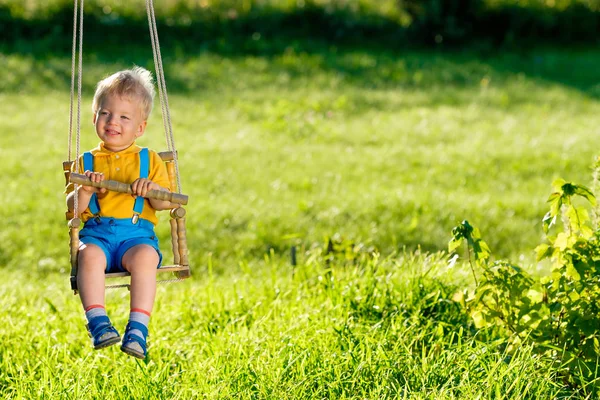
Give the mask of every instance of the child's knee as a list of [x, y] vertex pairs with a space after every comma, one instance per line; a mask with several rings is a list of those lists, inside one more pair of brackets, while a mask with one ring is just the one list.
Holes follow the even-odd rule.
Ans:
[[139, 244], [127, 250], [123, 256], [122, 261], [123, 266], [126, 268], [129, 266], [146, 266], [156, 268], [159, 258], [157, 251], [152, 246], [144, 244]]
[[95, 245], [91, 244], [85, 244], [80, 247], [78, 255], [78, 262], [80, 267], [88, 267], [99, 266], [104, 268], [106, 264], [106, 257], [103, 250], [99, 247]]

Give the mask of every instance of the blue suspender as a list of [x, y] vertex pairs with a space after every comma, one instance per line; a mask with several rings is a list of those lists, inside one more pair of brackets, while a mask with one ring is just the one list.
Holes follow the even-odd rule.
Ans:
[[[148, 178], [149, 168], [149, 157], [147, 148], [142, 148], [139, 154], [140, 160], [140, 178]], [[139, 195], [135, 200], [133, 211], [135, 212], [132, 218], [132, 223], [136, 224], [139, 218], [139, 215], [142, 213], [145, 199]]]
[[[91, 152], [85, 152], [83, 155], [83, 167], [84, 171], [88, 170], [93, 172], [94, 170], [93, 168], [94, 164], [93, 162], [94, 158]], [[91, 198], [89, 203], [89, 207], [90, 211], [95, 217], [99, 216], [100, 211], [99, 206], [98, 199], [96, 193], [94, 193]]]
[[[149, 152], [147, 148], [142, 148], [139, 154], [140, 160], [140, 178], [148, 178], [149, 172]], [[136, 224], [143, 210], [145, 198], [138, 196], [135, 200], [133, 210], [134, 214], [132, 218], [132, 223]], [[94, 171], [93, 166], [94, 157], [91, 152], [87, 152], [83, 154], [83, 166], [84, 170]], [[95, 217], [99, 216], [100, 210], [97, 196], [94, 192], [90, 200], [89, 207], [90, 211]]]

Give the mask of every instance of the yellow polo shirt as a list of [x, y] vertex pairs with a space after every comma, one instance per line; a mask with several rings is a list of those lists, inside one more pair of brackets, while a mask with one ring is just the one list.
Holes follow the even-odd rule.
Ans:
[[[113, 152], [104, 148], [104, 144], [100, 143], [98, 147], [90, 151], [94, 157], [94, 172], [103, 172], [106, 180], [114, 180], [130, 184], [140, 177], [140, 164], [139, 153], [142, 149], [134, 143], [128, 148], [119, 152]], [[104, 194], [97, 193], [101, 217], [124, 218], [132, 218], [133, 210], [135, 200], [132, 195], [115, 192], [107, 190]], [[149, 179], [164, 188], [169, 188], [170, 184], [166, 166], [159, 156], [155, 151], [149, 150]], [[155, 210], [150, 206], [149, 200], [145, 198], [143, 211], [139, 217], [149, 221], [156, 225], [158, 221]], [[83, 223], [93, 216], [88, 207], [81, 217]], [[83, 154], [79, 158], [79, 173], [84, 173], [83, 164]], [[74, 190], [74, 184], [69, 184], [66, 189], [67, 194]], [[74, 163], [72, 170], [74, 173], [75, 167]]]

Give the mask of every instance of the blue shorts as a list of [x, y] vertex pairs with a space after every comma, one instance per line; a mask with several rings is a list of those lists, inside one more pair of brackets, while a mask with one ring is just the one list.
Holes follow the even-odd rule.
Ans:
[[154, 225], [147, 220], [139, 219], [137, 224], [133, 224], [131, 219], [121, 219], [105, 217], [92, 218], [87, 221], [80, 233], [80, 246], [84, 244], [92, 244], [101, 248], [104, 252], [107, 262], [106, 273], [119, 272], [126, 272], [122, 265], [122, 257], [129, 249], [136, 245], [145, 244], [151, 246], [157, 251], [159, 258], [159, 262], [156, 268], [160, 268], [162, 260], [162, 255], [159, 249], [158, 240], [154, 232]]

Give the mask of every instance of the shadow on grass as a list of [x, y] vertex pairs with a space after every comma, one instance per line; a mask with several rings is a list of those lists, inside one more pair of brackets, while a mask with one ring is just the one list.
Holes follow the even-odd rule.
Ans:
[[[159, 29], [169, 91], [189, 95], [201, 90], [236, 88], [239, 81], [245, 81], [247, 88], [262, 87], [274, 77], [285, 76], [289, 85], [323, 74], [351, 86], [367, 89], [411, 89], [439, 92], [440, 88], [476, 88], [490, 81], [497, 85], [503, 85], [519, 76], [531, 79], [541, 84], [557, 84], [573, 88], [594, 99], [600, 99], [600, 87], [595, 67], [600, 59], [600, 51], [583, 48], [579, 51], [554, 48], [536, 50], [530, 47], [514, 47], [502, 50], [498, 46], [504, 39], [490, 34], [464, 48], [423, 46], [423, 38], [391, 19], [381, 15], [356, 15], [344, 10], [329, 12], [318, 6], [286, 13], [272, 10], [218, 21], [199, 14], [193, 15], [185, 23], [169, 20], [159, 20]], [[49, 89], [68, 90], [71, 70], [72, 9], [62, 7], [48, 19], [29, 20], [10, 18], [8, 6], [0, 6], [1, 34], [4, 39], [0, 45], [0, 90], [7, 92], [31, 91]], [[86, 17], [84, 37], [84, 90], [91, 91], [99, 78], [114, 70], [135, 64], [153, 68], [151, 47], [145, 18], [139, 16], [114, 17], [93, 14]], [[440, 103], [448, 101], [443, 95], [433, 97]], [[593, 21], [597, 14], [590, 11], [586, 15]], [[521, 22], [529, 20], [523, 16]]]
[[[268, 38], [260, 38], [261, 43], [270, 51], [228, 55], [199, 48], [195, 52], [187, 51], [178, 45], [161, 47], [169, 92], [186, 95], [237, 90], [243, 85], [244, 89], [259, 89], [267, 86], [293, 89], [310, 84], [312, 77], [318, 77], [344, 86], [367, 90], [387, 90], [404, 89], [429, 93], [427, 104], [454, 104], [469, 100], [455, 98], [456, 89], [479, 89], [490, 82], [497, 88], [523, 80], [532, 81], [541, 86], [561, 85], [577, 90], [582, 94], [596, 100], [600, 99], [600, 86], [595, 68], [600, 61], [600, 50], [584, 50], [541, 49], [528, 52], [513, 52], [483, 53], [475, 48], [460, 51], [420, 50], [393, 51], [384, 49], [338, 46], [316, 41], [292, 41], [280, 53], [274, 52]], [[16, 92], [43, 91], [49, 89], [69, 91], [71, 68], [71, 55], [33, 49], [25, 53], [0, 53], [0, 89], [4, 92]], [[85, 53], [83, 81], [85, 91], [92, 91], [97, 80], [111, 72], [135, 64], [154, 70], [151, 47], [147, 46], [107, 46], [103, 48], [86, 48]], [[512, 97], [510, 107], [529, 100]], [[238, 40], [239, 47], [249, 46], [248, 41]], [[414, 99], [410, 103], [416, 106], [425, 106]], [[274, 46], [279, 48], [280, 42], [275, 39]]]

